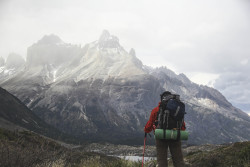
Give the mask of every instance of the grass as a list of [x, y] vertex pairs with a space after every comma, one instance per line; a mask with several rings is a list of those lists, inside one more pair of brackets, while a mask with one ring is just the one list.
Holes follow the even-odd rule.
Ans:
[[[20, 132], [17, 131], [13, 132], [6, 130], [0, 128], [0, 167], [17, 167], [21, 166], [40, 167], [46, 166], [55, 167], [141, 167], [141, 161], [136, 162], [91, 152], [84, 152], [77, 150], [66, 148], [52, 140], [40, 136], [34, 133], [26, 131]], [[211, 151], [196, 151], [188, 153], [185, 157], [185, 162], [190, 165], [186, 166], [199, 167], [249, 167], [250, 161], [250, 141], [246, 142], [241, 142], [223, 146]], [[144, 167], [156, 167], [156, 160], [153, 161], [145, 162]], [[173, 167], [171, 160], [169, 162], [169, 167]]]
[[190, 154], [188, 154], [186, 158], [187, 162], [188, 162], [194, 166], [205, 167], [249, 167], [250, 161], [250, 141], [246, 142], [241, 142], [235, 143], [231, 145], [227, 145], [208, 152], [200, 152], [200, 151]]
[[[36, 134], [32, 132], [26, 131], [19, 132], [17, 131], [14, 132], [2, 129], [0, 129], [0, 167], [17, 167], [21, 166], [40, 167], [48, 166], [55, 167], [141, 167], [141, 161], [135, 162], [126, 160], [101, 154], [90, 152], [84, 152], [66, 148], [62, 146], [54, 141], [43, 137]], [[146, 162], [145, 167], [149, 166]]]

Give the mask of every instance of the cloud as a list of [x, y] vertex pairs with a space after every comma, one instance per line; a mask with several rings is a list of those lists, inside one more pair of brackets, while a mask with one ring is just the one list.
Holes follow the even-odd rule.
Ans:
[[220, 76], [218, 74], [208, 73], [202, 73], [198, 72], [192, 73], [192, 72], [190, 73], [186, 73], [186, 74], [189, 78], [192, 81], [196, 83], [199, 83], [200, 84], [209, 86], [214, 87], [214, 85], [216, 81]]
[[219, 77], [216, 81], [214, 85], [214, 87], [222, 92], [225, 97], [234, 105], [237, 107], [238, 107], [245, 111], [250, 111], [250, 78], [247, 71], [243, 72], [229, 72], [225, 73]]

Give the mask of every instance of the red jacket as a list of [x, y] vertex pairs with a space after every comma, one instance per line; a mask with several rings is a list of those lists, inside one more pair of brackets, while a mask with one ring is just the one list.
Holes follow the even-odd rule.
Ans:
[[[157, 116], [157, 114], [159, 110], [160, 102], [159, 102], [158, 106], [153, 109], [150, 116], [149, 120], [146, 125], [145, 124], [144, 130], [146, 133], [150, 133], [153, 129], [154, 131], [156, 127], [155, 124], [155, 123]], [[181, 130], [185, 130], [185, 128], [186, 130], [185, 123], [184, 120], [181, 128]]]

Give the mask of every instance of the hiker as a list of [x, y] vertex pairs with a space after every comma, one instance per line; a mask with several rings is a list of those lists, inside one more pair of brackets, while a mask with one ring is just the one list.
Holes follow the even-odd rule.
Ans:
[[[168, 165], [167, 156], [169, 147], [170, 151], [172, 158], [174, 166], [175, 167], [182, 167], [185, 165], [184, 163], [182, 151], [181, 146], [181, 142], [179, 137], [177, 140], [157, 139], [156, 138], [156, 143], [157, 159], [158, 167], [167, 167]], [[153, 129], [155, 133], [155, 129], [159, 128], [159, 122], [158, 120], [159, 112], [162, 106], [164, 99], [170, 95], [172, 95], [171, 92], [167, 91], [165, 91], [160, 95], [161, 99], [161, 101], [157, 107], [152, 110], [149, 120], [145, 126], [144, 130], [145, 132], [146, 133], [150, 133]], [[186, 129], [184, 120], [182, 119], [180, 126], [181, 128], [178, 129], [183, 130], [185, 130]], [[176, 125], [168, 125], [170, 126], [168, 127], [173, 127]], [[170, 118], [169, 119], [169, 124], [171, 123]], [[176, 128], [178, 128], [179, 127], [175, 127]]]

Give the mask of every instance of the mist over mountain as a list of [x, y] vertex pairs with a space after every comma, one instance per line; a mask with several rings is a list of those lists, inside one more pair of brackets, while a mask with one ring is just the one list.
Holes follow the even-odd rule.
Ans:
[[5, 62], [5, 61], [3, 57], [0, 57], [0, 67], [4, 66]]
[[68, 44], [63, 42], [58, 36], [52, 34], [52, 35], [45, 36], [40, 40], [36, 43], [29, 47], [27, 51], [27, 63], [26, 63], [28, 68], [38, 66], [50, 65], [57, 66], [62, 65], [62, 64], [72, 60], [73, 59], [78, 55], [81, 49], [81, 48], [75, 45]]
[[6, 68], [10, 69], [13, 68], [17, 68], [23, 66], [25, 64], [25, 60], [19, 55], [15, 53], [12, 53], [8, 55], [7, 59], [5, 64]]
[[206, 86], [200, 86], [192, 82], [183, 74], [177, 75], [167, 67], [155, 68], [144, 66], [140, 60], [136, 57], [136, 51], [132, 49], [128, 52], [121, 46], [117, 37], [104, 30], [99, 39], [82, 47], [65, 43], [60, 38], [55, 35], [44, 36], [42, 39], [28, 48], [26, 63], [22, 68], [18, 67], [14, 68], [12, 73], [7, 73], [8, 68], [5, 63], [0, 72], [0, 85], [22, 100], [32, 111], [47, 123], [64, 132], [79, 138], [79, 140], [100, 141], [106, 141], [116, 143], [125, 143], [136, 144], [140, 143], [143, 135], [143, 128], [150, 115], [151, 110], [158, 105], [160, 95], [165, 89], [181, 95], [181, 99], [185, 102], [187, 115], [185, 119], [187, 124], [187, 129], [190, 133], [188, 144], [223, 143], [250, 140], [250, 118], [247, 114], [236, 108], [217, 90]]

